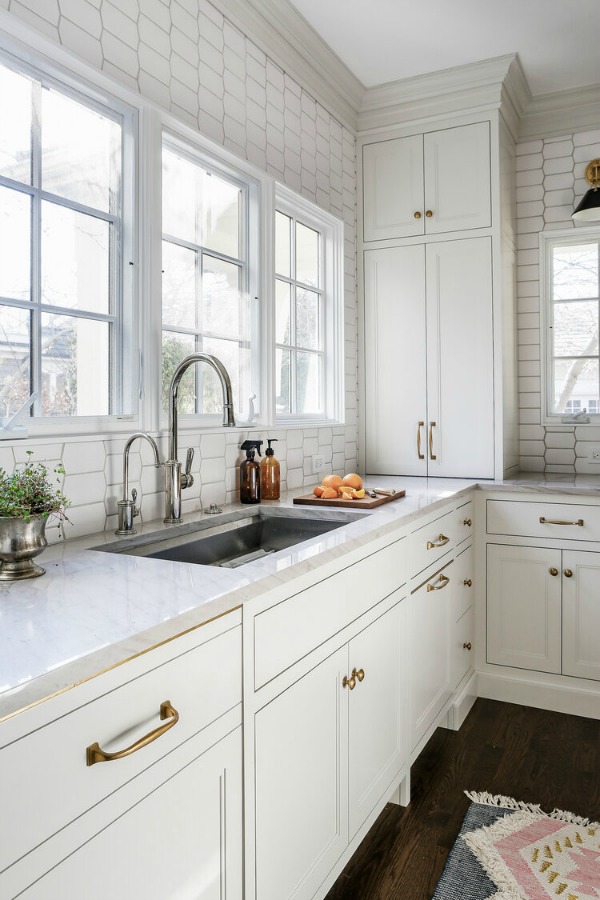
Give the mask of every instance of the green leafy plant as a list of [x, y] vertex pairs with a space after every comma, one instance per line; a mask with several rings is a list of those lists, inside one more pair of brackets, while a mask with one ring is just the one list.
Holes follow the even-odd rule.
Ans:
[[[67, 519], [65, 512], [70, 502], [61, 490], [61, 477], [66, 473], [61, 464], [49, 470], [43, 462], [34, 462], [30, 457], [27, 462], [17, 467], [11, 475], [0, 467], [0, 517], [19, 517], [27, 521], [33, 516], [41, 515], [44, 519], [52, 515], [62, 520]], [[34, 451], [27, 451], [29, 457]]]

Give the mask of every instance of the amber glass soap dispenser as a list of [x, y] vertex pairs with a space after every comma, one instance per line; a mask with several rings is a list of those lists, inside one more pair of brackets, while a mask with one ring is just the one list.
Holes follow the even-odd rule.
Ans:
[[254, 457], [256, 452], [261, 456], [260, 449], [263, 441], [246, 440], [241, 446], [241, 449], [246, 451], [246, 458], [240, 465], [240, 502], [250, 504], [255, 503], [259, 503], [261, 499], [260, 471], [260, 467]]
[[278, 439], [267, 439], [268, 445], [265, 456], [261, 462], [261, 497], [265, 500], [272, 500], [279, 499], [280, 495], [280, 466], [279, 461], [275, 458], [273, 449], [270, 444]]

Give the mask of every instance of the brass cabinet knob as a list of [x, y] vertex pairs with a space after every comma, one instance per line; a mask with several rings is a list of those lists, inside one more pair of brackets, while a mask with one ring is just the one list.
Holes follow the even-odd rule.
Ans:
[[557, 576], [558, 574], [558, 569], [554, 567], [552, 567], [549, 569], [549, 573], [553, 576]]
[[465, 519], [463, 522], [463, 525], [470, 527], [472, 526], [472, 521], [469, 517], [469, 519]]
[[471, 587], [472, 585], [472, 579], [468, 578], [470, 579], [465, 579], [463, 583], [465, 585], [463, 586]]
[[470, 642], [465, 642], [467, 643], [463, 643], [463, 649], [465, 649], [469, 651], [472, 649], [472, 643]]
[[358, 671], [355, 667], [352, 672], [352, 677], [354, 677], [359, 681], [357, 682], [361, 682], [365, 679], [365, 674], [364, 669], [358, 669]]
[[350, 690], [353, 690], [356, 686], [356, 678], [352, 675], [349, 680], [346, 676], [345, 676], [342, 683], [344, 687], [348, 686]]
[[573, 576], [573, 574], [572, 570], [568, 569], [565, 569], [564, 572], [565, 577], [569, 578]]
[[419, 211], [415, 211], [414, 214], [414, 218], [417, 220], [421, 218], [422, 216], [421, 212]]
[[433, 214], [432, 210], [427, 210], [425, 214], [427, 218], [431, 218], [433, 215]]

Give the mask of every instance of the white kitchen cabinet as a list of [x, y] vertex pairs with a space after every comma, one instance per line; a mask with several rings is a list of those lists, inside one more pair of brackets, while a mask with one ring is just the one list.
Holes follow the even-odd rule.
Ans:
[[366, 471], [375, 474], [490, 478], [494, 475], [494, 402], [492, 283], [491, 238], [483, 237], [364, 251], [365, 302]]
[[600, 554], [592, 552], [578, 551], [562, 551], [562, 674], [600, 680]]
[[490, 162], [490, 129], [488, 121], [363, 144], [363, 237], [366, 242], [487, 227], [491, 225]]
[[256, 844], [255, 895], [258, 900], [306, 900], [313, 897], [377, 802], [395, 787], [408, 753], [406, 720], [405, 683], [403, 672], [405, 632], [403, 603], [399, 602], [256, 712], [254, 726], [256, 812]]

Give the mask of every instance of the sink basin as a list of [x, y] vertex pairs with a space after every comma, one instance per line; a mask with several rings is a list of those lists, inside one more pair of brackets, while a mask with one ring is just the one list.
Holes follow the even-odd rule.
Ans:
[[92, 549], [101, 551], [206, 565], [234, 568], [278, 551], [298, 544], [353, 522], [367, 514], [331, 510], [316, 517], [308, 517], [307, 511], [254, 509], [215, 516], [212, 520], [173, 527], [147, 535], [127, 539]]

